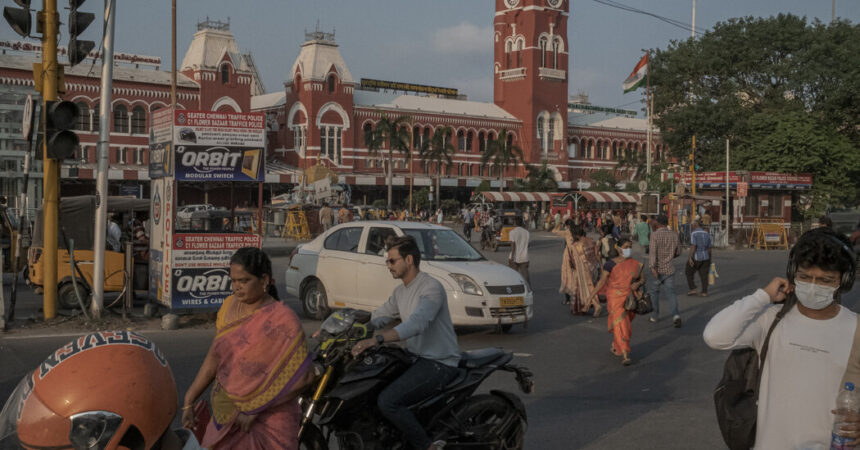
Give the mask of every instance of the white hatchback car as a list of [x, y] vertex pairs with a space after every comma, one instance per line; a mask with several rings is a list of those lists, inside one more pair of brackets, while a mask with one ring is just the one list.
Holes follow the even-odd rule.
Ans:
[[440, 281], [446, 290], [451, 317], [454, 325], [500, 325], [507, 330], [514, 324], [525, 322], [533, 317], [533, 292], [518, 272], [504, 265], [487, 260], [458, 234], [447, 227], [415, 222], [375, 221], [362, 221], [337, 225], [310, 242], [300, 245], [293, 251], [286, 274], [286, 289], [289, 294], [300, 298], [306, 317], [321, 319], [332, 309], [347, 307], [372, 311], [387, 301], [396, 286], [403, 282], [393, 278], [386, 266], [384, 243], [387, 237], [409, 235], [416, 239], [422, 255], [420, 269]]

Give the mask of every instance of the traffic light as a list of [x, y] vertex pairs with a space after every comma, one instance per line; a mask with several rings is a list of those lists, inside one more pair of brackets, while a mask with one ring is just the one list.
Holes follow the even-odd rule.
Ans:
[[703, 166], [703, 155], [701, 151], [697, 152], [693, 152], [693, 159], [692, 164], [695, 171], [698, 172], [702, 170]]
[[79, 114], [78, 108], [74, 103], [67, 101], [48, 101], [46, 104], [46, 118], [45, 137], [47, 144], [47, 157], [51, 159], [56, 159], [60, 160], [72, 158], [79, 143], [79, 139], [76, 133], [72, 131], [77, 121]]
[[31, 27], [30, 0], [15, 0], [13, 1], [22, 8], [10, 7], [4, 7], [3, 16], [12, 29], [22, 37], [27, 37], [30, 35]]
[[74, 66], [86, 59], [89, 53], [95, 46], [95, 41], [79, 40], [78, 37], [93, 21], [96, 16], [92, 13], [78, 11], [78, 8], [87, 0], [69, 0], [69, 6], [70, 10], [68, 22], [69, 28], [69, 36], [70, 36], [68, 48], [69, 65]]

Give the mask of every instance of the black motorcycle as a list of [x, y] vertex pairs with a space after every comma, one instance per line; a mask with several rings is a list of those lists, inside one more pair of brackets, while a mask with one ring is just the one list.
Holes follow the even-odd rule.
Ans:
[[[381, 391], [402, 374], [415, 361], [415, 356], [396, 346], [375, 346], [354, 359], [349, 351], [356, 342], [373, 334], [368, 324], [371, 315], [363, 311], [345, 309], [334, 312], [323, 322], [316, 351], [316, 368], [322, 375], [311, 389], [300, 398], [303, 414], [299, 435], [302, 449], [326, 449], [333, 436], [341, 450], [407, 449], [408, 445], [399, 430], [383, 417], [377, 407], [377, 398]], [[458, 375], [439, 394], [410, 407], [432, 439], [446, 441], [446, 450], [463, 449], [522, 449], [527, 425], [526, 410], [521, 400], [514, 394], [494, 389], [487, 394], [474, 395], [475, 391], [490, 374], [497, 370], [513, 372], [523, 393], [533, 392], [532, 374], [526, 368], [510, 364], [512, 353], [495, 348], [462, 352]]]

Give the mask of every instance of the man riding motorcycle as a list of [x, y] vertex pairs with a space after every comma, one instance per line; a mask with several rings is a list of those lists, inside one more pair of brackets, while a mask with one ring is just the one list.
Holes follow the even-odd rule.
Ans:
[[456, 377], [460, 355], [456, 336], [450, 317], [445, 290], [437, 280], [419, 270], [421, 255], [415, 239], [410, 236], [401, 236], [389, 242], [386, 263], [393, 277], [402, 280], [403, 285], [396, 288], [388, 301], [372, 313], [371, 325], [379, 329], [399, 318], [402, 322], [393, 328], [385, 330], [373, 338], [357, 342], [351, 352], [357, 356], [367, 349], [385, 342], [405, 341], [407, 349], [418, 357], [417, 361], [404, 373], [380, 393], [377, 402], [381, 413], [404, 434], [411, 445], [417, 449], [439, 450], [445, 445], [443, 441], [432, 442], [426, 431], [408, 407], [439, 392]]
[[114, 449], [118, 448], [168, 450], [192, 450], [201, 448], [189, 430], [171, 430], [170, 426], [177, 411], [178, 395], [171, 369], [160, 350], [147, 338], [132, 331], [101, 331], [77, 338], [54, 352], [38, 367], [22, 379], [0, 413], [0, 448], [77, 449]]

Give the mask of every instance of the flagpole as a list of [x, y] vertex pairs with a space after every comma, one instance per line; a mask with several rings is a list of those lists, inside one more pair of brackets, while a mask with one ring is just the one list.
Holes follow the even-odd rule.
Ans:
[[653, 101], [650, 89], [650, 52], [646, 54], [646, 108], [648, 123], [647, 139], [646, 164], [646, 174], [650, 176], [652, 163], [652, 157], [651, 153], [652, 149], [652, 123]]

